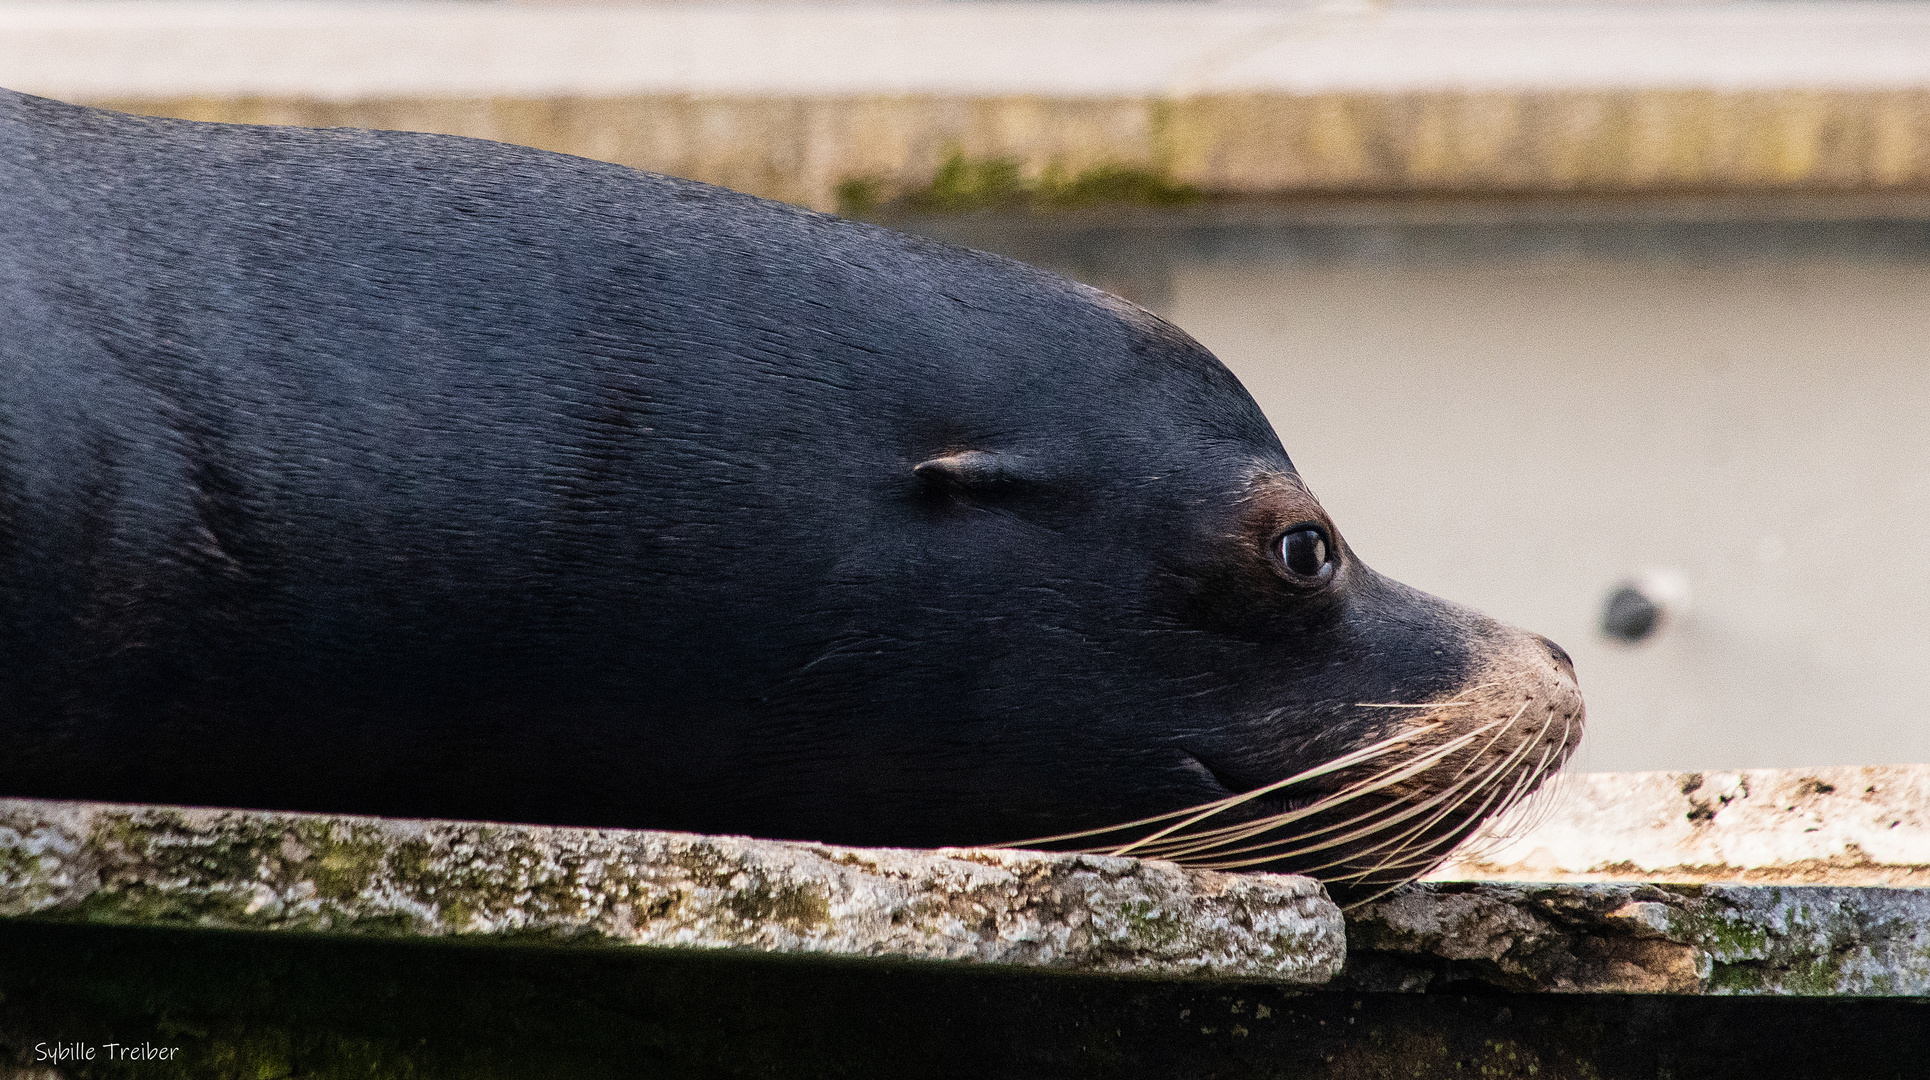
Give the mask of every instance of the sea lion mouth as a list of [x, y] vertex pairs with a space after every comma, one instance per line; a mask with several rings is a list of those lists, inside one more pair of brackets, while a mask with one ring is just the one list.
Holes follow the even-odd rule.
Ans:
[[1507, 812], [1527, 798], [1569, 759], [1583, 727], [1584, 707], [1565, 653], [1540, 637], [1511, 630], [1488, 676], [1447, 698], [1425, 702], [1364, 702], [1353, 706], [1362, 713], [1399, 711], [1393, 732], [1286, 778], [1253, 787], [1225, 766], [1192, 753], [1200, 769], [1229, 793], [1220, 799], [1116, 826], [1027, 841], [1018, 846], [1055, 846], [1086, 840], [1085, 852], [1172, 860], [1202, 870], [1292, 872], [1318, 877], [1345, 902], [1361, 903], [1415, 880], [1437, 865], [1483, 821]]

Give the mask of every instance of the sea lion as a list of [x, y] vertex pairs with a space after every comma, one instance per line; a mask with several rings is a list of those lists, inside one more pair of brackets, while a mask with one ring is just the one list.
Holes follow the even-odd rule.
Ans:
[[1164, 855], [1210, 866], [1308, 870], [1355, 887], [1408, 879], [1563, 762], [1583, 723], [1571, 665], [1553, 644], [1378, 576], [1357, 559], [1240, 383], [1198, 343], [1142, 309], [1031, 267], [699, 184], [521, 147], [422, 134], [219, 125], [134, 117], [5, 93], [0, 113], [0, 794], [739, 833], [871, 845], [970, 845], [1028, 840]]

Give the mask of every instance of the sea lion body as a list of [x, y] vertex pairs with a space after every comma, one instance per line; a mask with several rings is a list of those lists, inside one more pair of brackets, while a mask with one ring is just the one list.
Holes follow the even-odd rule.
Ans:
[[[227, 126], [137, 118], [0, 93], [0, 794], [676, 829], [896, 845], [993, 843], [1124, 822], [1276, 780], [1418, 722], [1409, 712], [1368, 707], [1497, 694], [1481, 717], [1533, 700], [1543, 771], [1560, 763], [1581, 723], [1571, 675], [1545, 642], [1378, 577], [1351, 555], [1234, 376], [1182, 332], [1121, 301], [1030, 267], [692, 183], [525, 148], [420, 134]], [[1332, 565], [1323, 585], [1281, 569], [1278, 535], [1297, 524], [1323, 531]]]

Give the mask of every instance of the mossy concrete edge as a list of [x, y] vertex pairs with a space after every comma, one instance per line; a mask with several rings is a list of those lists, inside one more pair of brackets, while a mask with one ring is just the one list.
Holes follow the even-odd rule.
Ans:
[[0, 799], [0, 917], [145, 926], [698, 949], [965, 962], [1116, 975], [1242, 979], [1306, 985], [1324, 984], [1341, 969], [1345, 945], [1340, 913], [1315, 880], [1281, 875], [1229, 875], [1137, 859], [990, 849], [890, 850], [672, 833], [9, 799]]
[[1930, 997], [1930, 889], [1808, 885], [1431, 882], [1349, 911], [1350, 960], [1343, 984], [1355, 989], [1417, 992], [1473, 983], [1512, 992], [1830, 997]]

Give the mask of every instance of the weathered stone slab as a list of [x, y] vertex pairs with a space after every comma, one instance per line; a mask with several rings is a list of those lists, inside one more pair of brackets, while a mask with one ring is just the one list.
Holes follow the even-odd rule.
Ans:
[[1732, 771], [1578, 774], [1560, 778], [1549, 802], [1495, 822], [1431, 877], [1436, 880], [1732, 882], [1849, 885], [1930, 886], [1930, 764]]
[[1930, 996], [1930, 889], [1811, 886], [1715, 886], [1590, 883], [1517, 884], [1428, 883], [1349, 911], [1348, 985], [1361, 990], [1436, 991], [1455, 981], [1471, 981], [1517, 992], [1831, 996]]
[[[1347, 967], [1334, 986], [1363, 991], [1424, 991], [1475, 982], [1512, 993], [1930, 997], [1930, 888], [1597, 881], [1426, 883], [1354, 908], [1345, 921], [1315, 882], [1286, 876], [1217, 874], [1135, 859], [994, 850], [899, 851], [681, 834], [0, 799], [0, 919], [591, 946], [604, 945], [952, 961], [1079, 972], [1323, 984]], [[1828, 810], [1805, 832], [1767, 800], [1733, 819], [1767, 833], [1731, 853], [1799, 852], [1798, 837], [1832, 836]], [[1711, 829], [1750, 799], [1790, 788], [1747, 776], [1674, 793], [1678, 799], [1706, 798], [1691, 829]], [[1784, 863], [1788, 874], [1819, 873], [1812, 864]], [[1911, 850], [1871, 845], [1884, 858]]]
[[1900, 766], [1569, 775], [1561, 778], [1548, 799], [1490, 824], [1424, 885], [1350, 912], [1350, 979], [1360, 986], [1420, 990], [1462, 978], [1512, 990], [1553, 992], [1878, 996], [1930, 996], [1930, 887], [1930, 858], [1930, 766]]
[[902, 851], [667, 833], [0, 799], [0, 918], [202, 928], [704, 949], [955, 961], [1113, 974], [1216, 977], [1317, 985], [1339, 971], [1345, 946], [1339, 913], [1317, 882], [1296, 876], [1219, 874], [1137, 859], [975, 849]]

